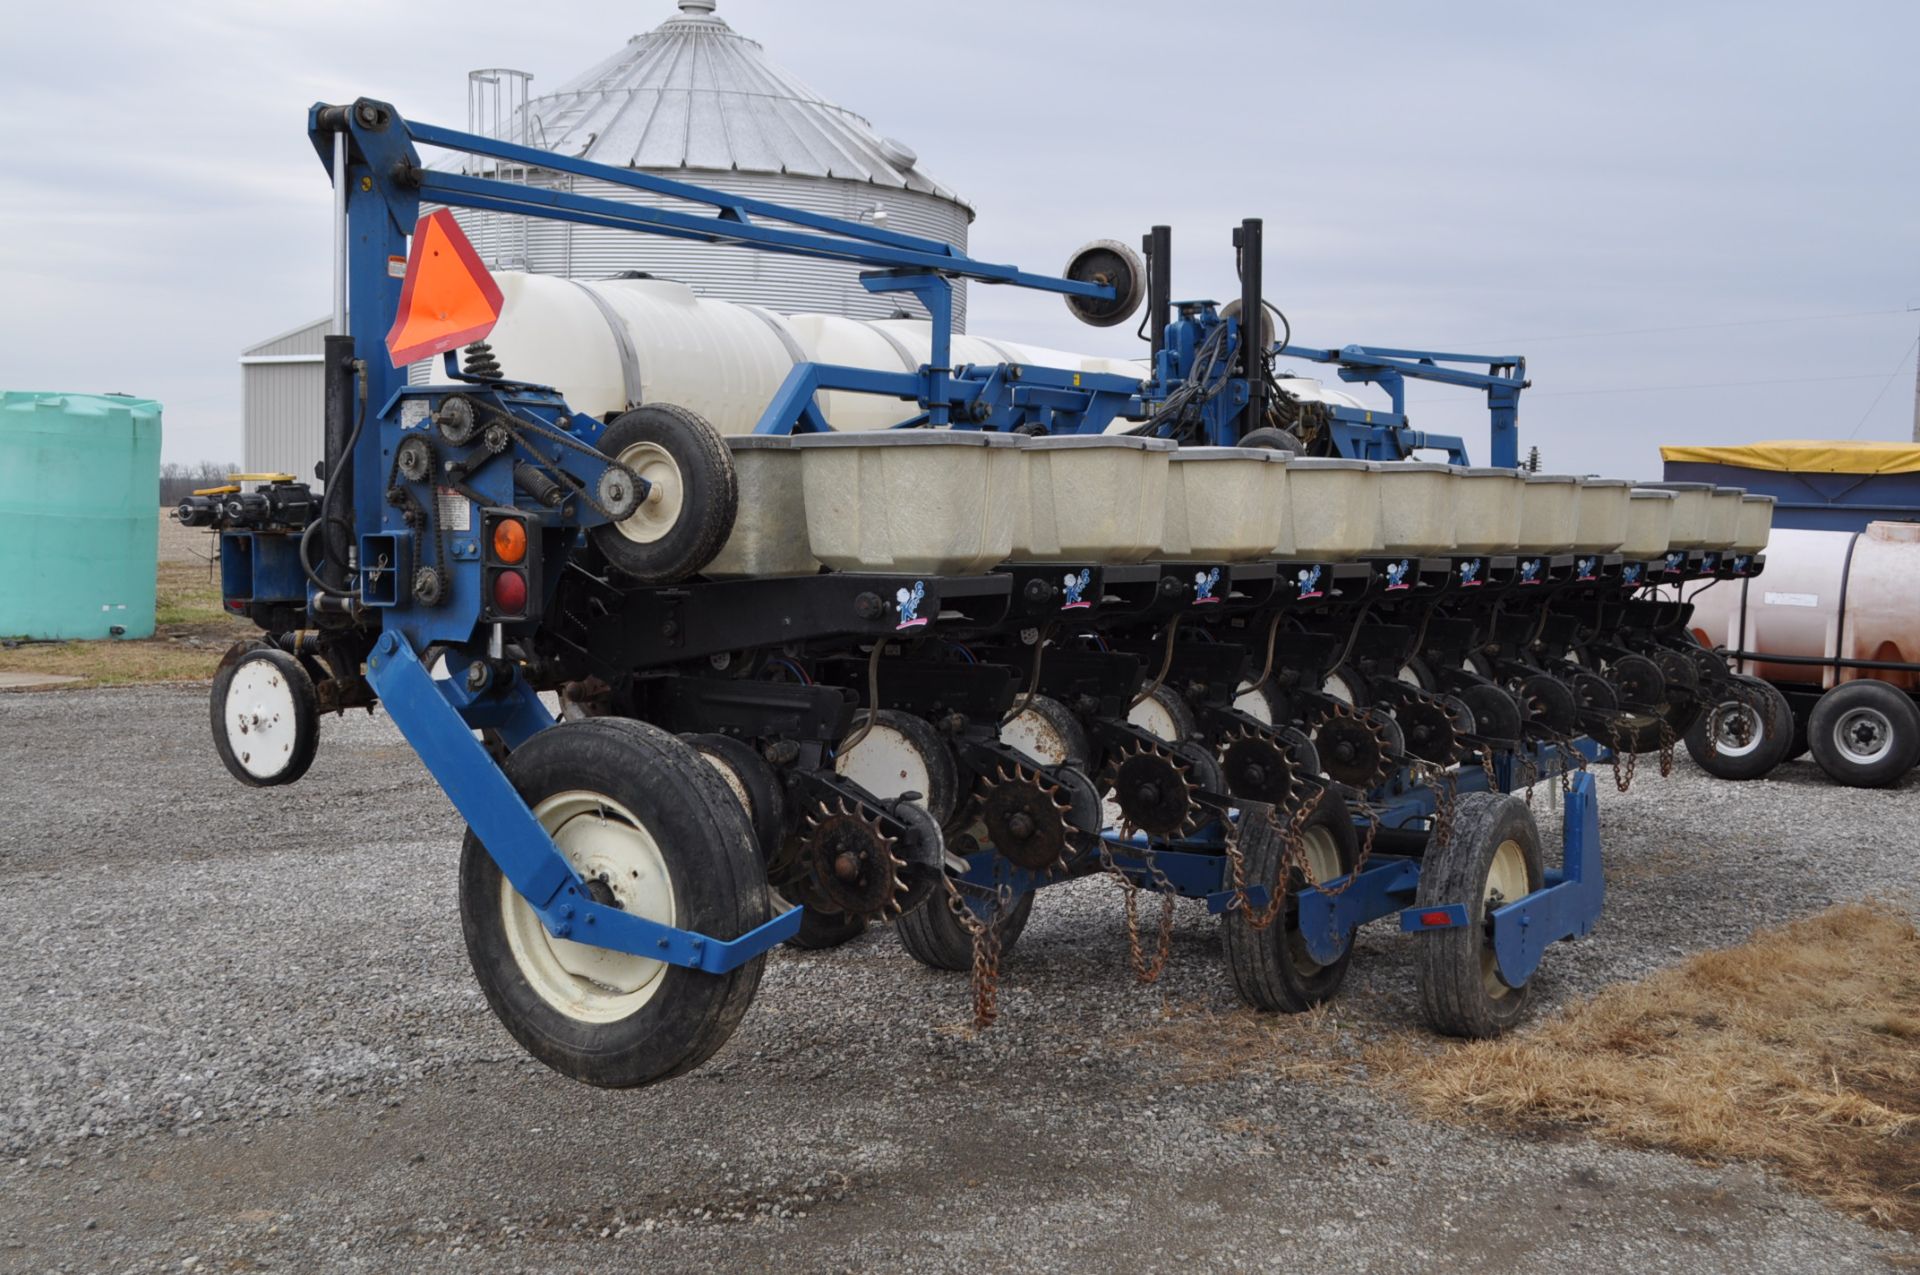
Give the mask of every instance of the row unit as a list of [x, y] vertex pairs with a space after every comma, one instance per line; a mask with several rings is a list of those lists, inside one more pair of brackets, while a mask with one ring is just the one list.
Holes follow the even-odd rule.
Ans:
[[1625, 481], [1429, 463], [1300, 458], [1262, 449], [1175, 446], [1171, 441], [1118, 435], [1030, 437], [977, 431], [920, 429], [878, 433], [727, 437], [739, 483], [739, 512], [731, 537], [705, 574], [724, 578], [813, 574], [823, 565], [849, 571], [969, 574], [1010, 562], [1136, 563], [1150, 560], [1224, 562], [1260, 560], [1346, 561], [1373, 556], [1611, 553], [1646, 561], [1676, 549], [1755, 553], [1766, 545], [1773, 500], [1703, 483], [1633, 487]]

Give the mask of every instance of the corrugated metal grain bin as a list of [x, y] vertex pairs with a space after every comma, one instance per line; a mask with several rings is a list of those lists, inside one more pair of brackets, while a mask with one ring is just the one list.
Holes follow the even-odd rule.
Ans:
[[155, 401], [121, 396], [0, 391], [0, 636], [51, 639], [151, 636], [155, 629], [161, 406]]

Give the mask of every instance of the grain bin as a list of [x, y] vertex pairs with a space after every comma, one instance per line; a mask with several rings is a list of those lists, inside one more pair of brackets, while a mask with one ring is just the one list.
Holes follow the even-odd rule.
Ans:
[[155, 626], [161, 409], [157, 402], [123, 396], [0, 391], [0, 598], [0, 635], [52, 639], [152, 636]]

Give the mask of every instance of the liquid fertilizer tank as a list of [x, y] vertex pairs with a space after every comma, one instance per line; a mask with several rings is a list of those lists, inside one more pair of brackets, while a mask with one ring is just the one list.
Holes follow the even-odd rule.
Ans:
[[8, 391], [0, 393], [0, 570], [0, 635], [41, 639], [83, 639], [151, 636], [155, 629], [161, 408], [156, 401], [122, 396]]

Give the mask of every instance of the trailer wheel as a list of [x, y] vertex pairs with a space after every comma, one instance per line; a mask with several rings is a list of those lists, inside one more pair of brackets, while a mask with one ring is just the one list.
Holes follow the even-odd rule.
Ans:
[[1808, 739], [1816, 764], [1836, 783], [1854, 787], [1885, 787], [1898, 781], [1920, 760], [1920, 711], [1905, 693], [1886, 683], [1866, 678], [1841, 683], [1821, 696], [1809, 716]]
[[1242, 436], [1236, 445], [1243, 448], [1255, 448], [1275, 451], [1290, 456], [1298, 456], [1303, 450], [1302, 440], [1297, 436], [1279, 428], [1269, 426], [1253, 430]]
[[[1332, 999], [1343, 981], [1353, 954], [1351, 933], [1340, 957], [1326, 966], [1314, 961], [1300, 929], [1297, 891], [1310, 884], [1332, 880], [1354, 869], [1358, 852], [1358, 836], [1345, 802], [1327, 789], [1300, 832], [1301, 847], [1311, 879], [1296, 866], [1288, 867], [1286, 887], [1289, 894], [1280, 913], [1265, 930], [1255, 928], [1245, 909], [1230, 910], [1223, 918], [1223, 948], [1229, 975], [1241, 1000], [1261, 1011], [1302, 1012]], [[1237, 834], [1248, 883], [1272, 884], [1279, 880], [1284, 844], [1279, 830], [1266, 819], [1243, 817]], [[1293, 812], [1279, 809], [1274, 816], [1284, 824]]]
[[1539, 832], [1523, 800], [1511, 795], [1480, 792], [1459, 797], [1448, 840], [1428, 843], [1415, 902], [1422, 908], [1464, 903], [1468, 914], [1467, 926], [1435, 929], [1420, 935], [1417, 978], [1424, 1014], [1435, 1031], [1452, 1036], [1483, 1039], [1497, 1036], [1517, 1022], [1525, 1011], [1529, 986], [1511, 987], [1499, 975], [1488, 918], [1493, 910], [1541, 888], [1544, 874]]
[[1684, 735], [1687, 750], [1697, 764], [1717, 778], [1734, 782], [1762, 778], [1784, 761], [1793, 735], [1793, 714], [1783, 694], [1762, 680], [1735, 677], [1717, 697], [1709, 690], [1707, 697], [1718, 700], [1697, 717]]
[[[937, 888], [920, 906], [902, 916], [894, 926], [903, 949], [921, 964], [934, 969], [963, 972], [973, 969], [974, 937], [953, 912], [946, 889], [942, 886]], [[1012, 950], [1026, 927], [1036, 894], [1030, 891], [1020, 897], [993, 920], [1002, 956]], [[984, 920], [984, 916], [976, 908], [975, 917]]]
[[[507, 759], [505, 772], [574, 868], [621, 907], [657, 921], [725, 939], [741, 935], [770, 918], [771, 899], [745, 814], [716, 771], [687, 744], [657, 728], [627, 719], [604, 718], [552, 727], [527, 742]], [[685, 1073], [716, 1052], [738, 1026], [758, 988], [764, 957], [721, 976], [552, 937], [470, 829], [461, 859], [459, 899], [470, 962], [491, 1008], [509, 1032], [534, 1058], [571, 1079], [608, 1088], [639, 1087]]]
[[614, 568], [640, 584], [670, 584], [694, 575], [717, 555], [732, 530], [738, 503], [737, 481], [730, 454], [720, 435], [698, 414], [672, 404], [656, 403], [633, 409], [615, 418], [598, 440], [598, 450], [652, 484], [647, 496], [628, 518], [592, 527], [591, 539]]
[[[872, 727], [851, 746], [840, 748], [833, 762], [836, 772], [861, 786], [877, 798], [890, 799], [912, 792], [920, 794], [919, 804], [943, 827], [954, 817], [960, 801], [959, 768], [947, 743], [928, 722], [901, 711], [883, 709], [872, 715]], [[856, 720], [856, 733], [869, 715], [863, 710]]]
[[224, 657], [213, 681], [210, 697], [211, 732], [216, 751], [232, 777], [253, 788], [293, 784], [307, 772], [316, 754], [319, 723], [316, 695], [310, 676], [291, 654], [251, 638]]

